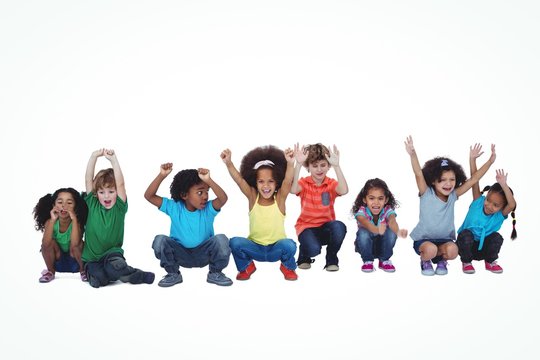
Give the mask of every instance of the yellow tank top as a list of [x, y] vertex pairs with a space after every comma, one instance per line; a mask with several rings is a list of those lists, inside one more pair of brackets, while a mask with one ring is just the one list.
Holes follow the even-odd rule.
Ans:
[[251, 240], [259, 244], [264, 246], [273, 244], [279, 240], [287, 238], [284, 225], [285, 215], [281, 213], [274, 196], [274, 204], [267, 206], [262, 206], [258, 204], [258, 197], [252, 209], [249, 213], [250, 227], [250, 233], [248, 237]]

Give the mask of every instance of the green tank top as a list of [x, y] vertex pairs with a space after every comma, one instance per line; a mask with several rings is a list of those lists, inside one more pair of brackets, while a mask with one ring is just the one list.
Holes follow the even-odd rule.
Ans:
[[71, 236], [72, 228], [72, 224], [71, 222], [67, 230], [63, 233], [60, 232], [60, 221], [58, 220], [54, 222], [53, 229], [53, 237], [54, 239], [58, 244], [62, 252], [69, 252]]
[[261, 245], [270, 245], [275, 243], [280, 240], [287, 238], [284, 225], [285, 215], [281, 213], [275, 199], [273, 204], [268, 206], [262, 206], [258, 204], [258, 196], [255, 204], [249, 214], [250, 226], [250, 233], [248, 237], [251, 240]]

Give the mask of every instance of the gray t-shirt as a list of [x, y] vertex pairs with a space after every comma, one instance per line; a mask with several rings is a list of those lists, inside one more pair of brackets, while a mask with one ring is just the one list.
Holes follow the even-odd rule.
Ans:
[[414, 241], [425, 240], [455, 240], [454, 209], [454, 205], [458, 198], [455, 189], [451, 192], [446, 203], [436, 196], [435, 191], [432, 187], [429, 187], [420, 198], [420, 207], [419, 222], [409, 235]]

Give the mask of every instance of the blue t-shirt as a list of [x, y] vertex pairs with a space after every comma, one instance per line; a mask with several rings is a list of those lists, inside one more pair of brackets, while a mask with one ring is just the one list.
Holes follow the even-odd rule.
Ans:
[[455, 240], [454, 209], [455, 203], [458, 199], [455, 189], [450, 193], [446, 202], [437, 197], [435, 190], [429, 186], [420, 198], [420, 210], [419, 221], [415, 228], [411, 232], [410, 236], [414, 241], [427, 240]]
[[464, 230], [470, 230], [474, 236], [474, 239], [479, 242], [478, 249], [481, 251], [485, 237], [497, 231], [501, 228], [502, 224], [508, 217], [503, 215], [502, 210], [490, 215], [486, 215], [484, 212], [484, 206], [485, 196], [481, 196], [474, 200], [471, 204], [465, 219], [458, 231], [458, 234]]
[[220, 212], [213, 208], [212, 201], [208, 201], [204, 209], [200, 210], [190, 211], [186, 208], [184, 201], [176, 201], [166, 198], [162, 198], [162, 204], [159, 210], [169, 215], [171, 220], [170, 237], [173, 238], [183, 246], [187, 248], [194, 248], [214, 235], [213, 223], [215, 216]]

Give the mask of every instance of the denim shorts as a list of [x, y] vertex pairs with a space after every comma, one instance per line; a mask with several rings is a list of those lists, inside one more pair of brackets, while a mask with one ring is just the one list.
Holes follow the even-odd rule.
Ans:
[[431, 240], [425, 239], [427, 240], [422, 240], [414, 241], [413, 243], [413, 247], [415, 251], [418, 255], [420, 255], [420, 251], [419, 249], [421, 245], [425, 242], [430, 242], [438, 246], [448, 242], [454, 242], [454, 240], [450, 239], [437, 239]]
[[80, 267], [76, 259], [71, 256], [69, 252], [65, 252], [61, 251], [61, 254], [58, 260], [55, 261], [55, 269], [57, 272], [74, 273], [78, 272], [80, 271]]

